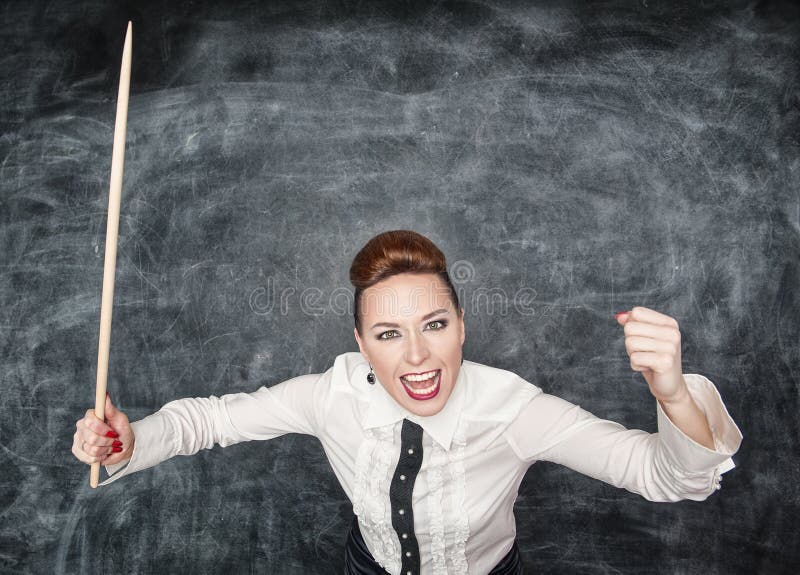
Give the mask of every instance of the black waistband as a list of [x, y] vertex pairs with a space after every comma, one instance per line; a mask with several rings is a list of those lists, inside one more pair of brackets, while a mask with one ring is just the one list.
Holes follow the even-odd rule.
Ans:
[[[359, 528], [357, 518], [354, 518], [345, 549], [345, 575], [389, 575], [375, 560], [368, 549], [364, 541]], [[522, 566], [518, 547], [515, 541], [507, 555], [492, 569], [489, 575], [523, 575]]]

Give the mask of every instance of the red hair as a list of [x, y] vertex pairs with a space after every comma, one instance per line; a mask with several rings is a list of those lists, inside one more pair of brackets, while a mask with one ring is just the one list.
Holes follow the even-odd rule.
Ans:
[[383, 280], [401, 273], [428, 273], [438, 275], [449, 289], [453, 304], [459, 310], [459, 299], [448, 274], [445, 255], [433, 242], [423, 235], [410, 230], [395, 230], [382, 233], [372, 238], [356, 255], [351, 265], [349, 275], [351, 283], [355, 287], [354, 302], [354, 319], [356, 328], [361, 335], [361, 302], [363, 291]]

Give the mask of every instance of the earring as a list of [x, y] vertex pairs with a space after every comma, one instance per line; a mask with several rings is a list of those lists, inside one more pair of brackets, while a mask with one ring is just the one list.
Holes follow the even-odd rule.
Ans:
[[370, 385], [374, 385], [375, 381], [375, 375], [374, 375], [372, 367], [370, 363], [370, 373], [368, 373], [366, 377], [368, 382]]

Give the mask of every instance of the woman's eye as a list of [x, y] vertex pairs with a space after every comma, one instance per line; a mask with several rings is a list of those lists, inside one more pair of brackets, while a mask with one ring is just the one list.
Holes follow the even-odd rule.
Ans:
[[[427, 326], [435, 331], [443, 329], [447, 326], [448, 322], [445, 320], [436, 320], [428, 323]], [[381, 340], [385, 340], [394, 339], [399, 337], [399, 333], [395, 330], [392, 330], [384, 332], [377, 336], [377, 339]]]

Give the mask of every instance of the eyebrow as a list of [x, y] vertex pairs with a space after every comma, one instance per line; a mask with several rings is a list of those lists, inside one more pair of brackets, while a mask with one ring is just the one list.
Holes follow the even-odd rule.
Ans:
[[[450, 311], [444, 308], [440, 308], [424, 316], [421, 321], [425, 321], [437, 315], [442, 314], [448, 314]], [[380, 322], [373, 325], [370, 329], [374, 329], [380, 327], [384, 327], [395, 328], [400, 327], [398, 324], [386, 322]]]

